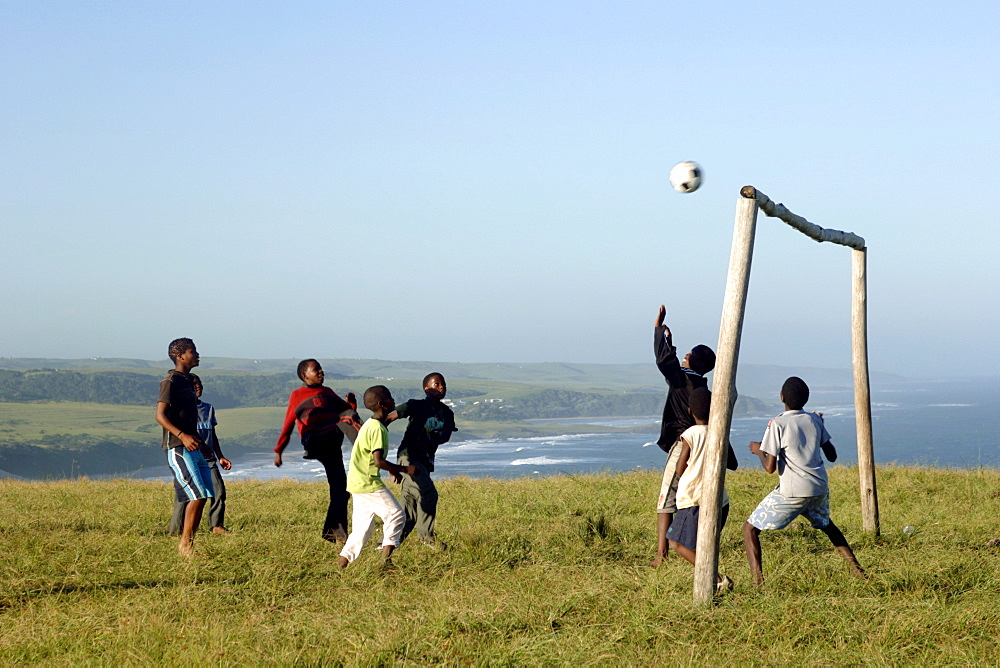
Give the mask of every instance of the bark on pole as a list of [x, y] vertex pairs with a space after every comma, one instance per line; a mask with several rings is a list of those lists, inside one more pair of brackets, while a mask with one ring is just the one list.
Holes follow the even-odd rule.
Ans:
[[709, 605], [714, 595], [718, 565], [718, 536], [720, 503], [724, 483], [728, 436], [731, 425], [737, 363], [749, 281], [758, 206], [757, 200], [744, 194], [738, 201], [730, 263], [722, 315], [713, 385], [713, 392], [705, 456], [705, 471], [700, 508], [693, 590], [695, 603]]
[[863, 248], [852, 251], [852, 355], [854, 378], [857, 442], [863, 528], [867, 532], [879, 535], [880, 529], [873, 446], [870, 390], [867, 345], [867, 289], [866, 274], [867, 250]]

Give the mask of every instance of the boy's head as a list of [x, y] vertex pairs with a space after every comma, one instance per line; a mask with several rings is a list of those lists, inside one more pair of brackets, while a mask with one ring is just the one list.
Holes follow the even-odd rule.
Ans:
[[168, 355], [171, 361], [176, 363], [178, 357], [185, 353], [186, 351], [195, 347], [193, 340], [189, 338], [183, 337], [171, 341], [168, 346]]
[[200, 359], [195, 345], [192, 339], [184, 337], [173, 340], [168, 346], [168, 355], [171, 361], [177, 365], [183, 365], [190, 368], [198, 365]]
[[806, 383], [801, 379], [797, 377], [790, 377], [784, 383], [781, 389], [780, 398], [789, 410], [801, 410], [807, 402], [809, 397], [809, 389]]
[[323, 370], [319, 362], [316, 359], [311, 358], [300, 361], [297, 367], [297, 374], [301, 381], [308, 385], [322, 385], [325, 377]]
[[447, 390], [446, 382], [444, 376], [438, 372], [432, 372], [424, 377], [423, 382], [423, 388], [427, 396], [434, 399], [440, 400], [445, 397]]
[[706, 388], [699, 387], [694, 389], [690, 395], [689, 406], [691, 414], [697, 424], [707, 424], [710, 414], [711, 396], [711, 392]]
[[696, 345], [686, 357], [687, 365], [690, 369], [703, 376], [713, 370], [716, 362], [716, 356], [713, 350], [709, 347], [705, 345]]
[[200, 398], [203, 392], [203, 385], [201, 380], [199, 376], [193, 373], [189, 374], [195, 391], [196, 397]]
[[364, 394], [364, 406], [376, 416], [382, 416], [391, 412], [395, 409], [395, 403], [389, 389], [383, 385], [376, 385], [367, 389]]

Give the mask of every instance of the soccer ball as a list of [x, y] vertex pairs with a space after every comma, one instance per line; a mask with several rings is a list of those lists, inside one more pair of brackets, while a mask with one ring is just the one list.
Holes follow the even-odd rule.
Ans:
[[672, 186], [675, 190], [684, 193], [690, 193], [695, 191], [700, 187], [702, 179], [702, 171], [700, 166], [696, 163], [692, 161], [680, 162], [672, 168], [669, 175], [669, 179]]

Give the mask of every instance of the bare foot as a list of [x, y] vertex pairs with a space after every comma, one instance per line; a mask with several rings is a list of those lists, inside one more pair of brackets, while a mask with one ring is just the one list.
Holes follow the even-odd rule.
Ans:
[[218, 534], [229, 535], [232, 533], [223, 526], [217, 526], [212, 528], [212, 533]]
[[992, 547], [1000, 547], [1000, 538], [996, 538], [989, 540], [985, 545], [985, 547], [991, 548]]
[[663, 556], [658, 556], [654, 558], [651, 562], [649, 562], [648, 566], [653, 568], [657, 568], [667, 559], [667, 555], [661, 555]]
[[338, 558], [337, 563], [340, 568], [345, 568], [349, 565], [349, 561], [346, 557], [342, 556], [341, 556], [339, 557]]
[[179, 544], [178, 551], [181, 556], [186, 557], [191, 557], [194, 552], [194, 544], [192, 540], [184, 541], [182, 540]]

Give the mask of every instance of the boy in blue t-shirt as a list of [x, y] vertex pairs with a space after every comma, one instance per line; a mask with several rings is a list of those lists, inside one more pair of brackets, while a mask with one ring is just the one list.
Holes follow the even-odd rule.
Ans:
[[779, 485], [763, 499], [745, 523], [743, 529], [745, 548], [755, 586], [763, 586], [759, 531], [783, 529], [801, 514], [809, 520], [812, 527], [823, 531], [843, 558], [848, 562], [855, 577], [864, 577], [864, 573], [843, 534], [830, 518], [828, 478], [822, 455], [834, 463], [837, 454], [820, 414], [802, 411], [809, 397], [809, 387], [798, 377], [789, 377], [783, 385], [779, 396], [786, 410], [768, 423], [762, 442], [750, 442], [750, 451], [759, 457], [763, 467], [769, 473], [779, 470]]

